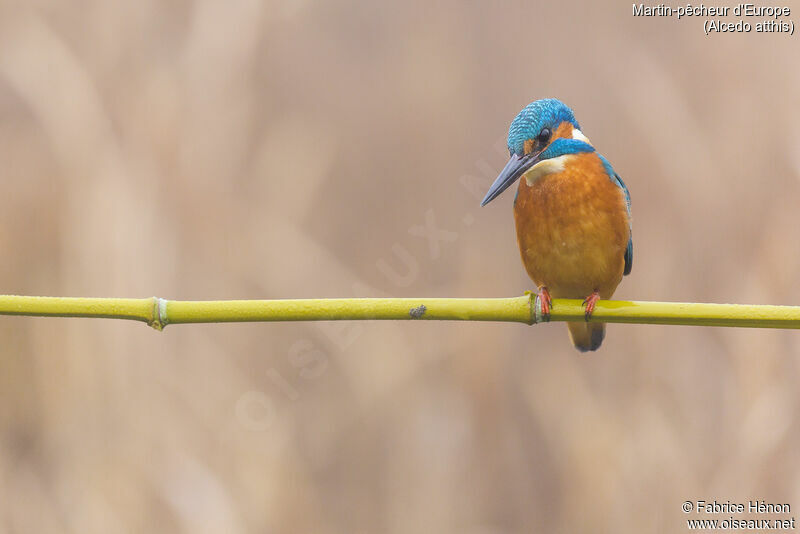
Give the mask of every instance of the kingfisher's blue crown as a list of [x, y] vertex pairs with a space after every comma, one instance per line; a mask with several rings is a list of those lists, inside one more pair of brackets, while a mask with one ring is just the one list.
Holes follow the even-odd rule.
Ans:
[[562, 122], [571, 122], [574, 127], [581, 129], [571, 109], [560, 101], [556, 99], [541, 99], [531, 103], [522, 110], [512, 122], [509, 130], [508, 141], [509, 152], [522, 156], [524, 143], [526, 140], [535, 138], [545, 127], [555, 130]]

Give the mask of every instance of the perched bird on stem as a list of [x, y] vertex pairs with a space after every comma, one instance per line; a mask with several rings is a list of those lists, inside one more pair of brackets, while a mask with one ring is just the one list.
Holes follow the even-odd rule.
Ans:
[[633, 253], [631, 226], [630, 197], [626, 186], [607, 160], [597, 152], [583, 133], [571, 109], [557, 99], [541, 99], [526, 106], [511, 123], [508, 137], [509, 161], [489, 190], [481, 205], [486, 205], [519, 179], [520, 184], [513, 204], [519, 250], [527, 273], [537, 286], [542, 313], [547, 319], [552, 307], [551, 298], [584, 298], [586, 321], [567, 323], [573, 345], [580, 351], [594, 351], [602, 344], [606, 324], [589, 322], [597, 300], [610, 298], [623, 277], [631, 272]]

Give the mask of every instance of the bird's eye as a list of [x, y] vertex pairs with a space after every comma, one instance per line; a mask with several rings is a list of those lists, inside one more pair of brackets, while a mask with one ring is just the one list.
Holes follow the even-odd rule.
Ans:
[[543, 128], [537, 137], [537, 141], [542, 144], [548, 142], [550, 138], [551, 134], [551, 132], [549, 128]]

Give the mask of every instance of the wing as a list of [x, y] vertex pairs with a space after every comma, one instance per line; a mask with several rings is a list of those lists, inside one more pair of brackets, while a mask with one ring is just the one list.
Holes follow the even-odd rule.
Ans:
[[606, 171], [611, 181], [616, 185], [622, 189], [625, 197], [629, 221], [629, 239], [624, 256], [625, 265], [624, 268], [624, 275], [629, 275], [632, 269], [633, 255], [632, 229], [630, 225], [631, 215], [631, 201], [628, 189], [621, 177], [613, 170], [613, 168], [605, 157], [600, 156]]
[[631, 201], [629, 192], [627, 187], [619, 175], [614, 172], [614, 178], [612, 179], [624, 192], [629, 221], [629, 239], [624, 256], [625, 265], [623, 275], [629, 275], [632, 269], [633, 257], [633, 252], [632, 229], [630, 225], [631, 217]]

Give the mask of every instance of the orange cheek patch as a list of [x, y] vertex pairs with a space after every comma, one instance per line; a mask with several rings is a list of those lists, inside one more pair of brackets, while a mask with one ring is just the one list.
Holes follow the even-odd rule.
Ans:
[[534, 144], [534, 140], [533, 139], [529, 139], [524, 142], [523, 149], [523, 153], [527, 155], [531, 153], [533, 149]]
[[552, 137], [553, 139], [560, 138], [565, 138], [569, 139], [572, 138], [573, 126], [570, 122], [562, 122], [555, 131]]

